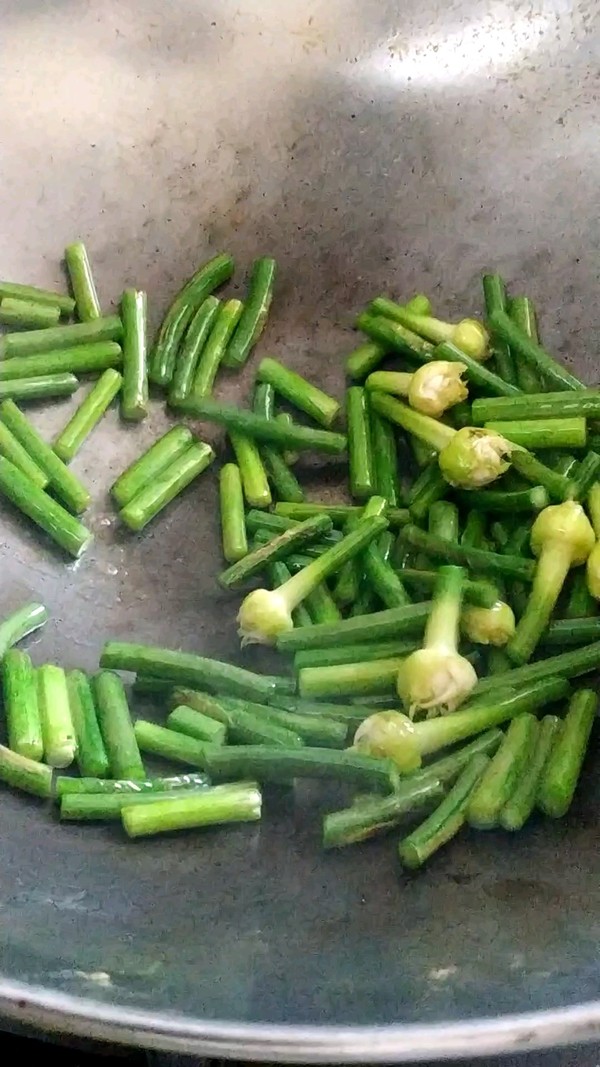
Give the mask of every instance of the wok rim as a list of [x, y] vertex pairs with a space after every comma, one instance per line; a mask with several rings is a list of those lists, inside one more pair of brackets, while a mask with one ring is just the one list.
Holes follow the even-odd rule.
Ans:
[[461, 1022], [375, 1026], [326, 1026], [204, 1021], [173, 1013], [158, 1013], [123, 1007], [0, 978], [0, 1015], [47, 1034], [53, 1032], [152, 1050], [234, 1059], [295, 1063], [383, 1063], [468, 1058], [585, 1043], [600, 1037], [600, 999], [566, 1008], [484, 1018]]

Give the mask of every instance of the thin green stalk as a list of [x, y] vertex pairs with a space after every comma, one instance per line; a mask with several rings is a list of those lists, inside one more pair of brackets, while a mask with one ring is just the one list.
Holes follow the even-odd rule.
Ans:
[[462, 546], [431, 535], [414, 526], [406, 526], [401, 529], [400, 537], [403, 542], [436, 559], [447, 561], [502, 578], [515, 578], [525, 581], [531, 581], [535, 572], [534, 561], [514, 556], [502, 555], [484, 550]]
[[349, 469], [350, 490], [353, 498], [360, 501], [372, 495], [375, 491], [375, 459], [372, 447], [372, 434], [367, 392], [361, 386], [353, 386], [346, 391], [346, 408], [348, 435]]
[[4, 653], [2, 661], [2, 678], [3, 698], [9, 746], [13, 751], [24, 757], [37, 762], [42, 760], [44, 752], [40, 707], [38, 699], [36, 671], [28, 654], [18, 649], [10, 649]]
[[42, 329], [6, 334], [0, 339], [0, 356], [8, 360], [14, 357], [29, 356], [60, 351], [77, 346], [89, 345], [101, 342], [120, 342], [122, 335], [122, 323], [119, 316], [113, 315], [74, 324], [60, 325]]
[[[500, 274], [485, 274], [482, 279], [485, 307], [487, 317], [495, 310], [507, 311], [507, 301], [505, 283]], [[498, 373], [504, 380], [516, 385], [518, 381], [516, 366], [509, 345], [505, 342], [497, 340], [492, 349]]]
[[510, 801], [525, 768], [532, 762], [540, 728], [536, 719], [531, 713], [524, 713], [511, 721], [501, 745], [487, 767], [472, 795], [468, 806], [467, 817], [470, 825], [478, 829], [493, 829], [498, 825], [503, 808]]
[[518, 421], [523, 420], [544, 422], [548, 420], [572, 418], [598, 419], [600, 415], [600, 391], [596, 388], [581, 388], [574, 393], [556, 392], [544, 392], [507, 398], [495, 397], [482, 397], [474, 400], [472, 410], [473, 419], [478, 424], [483, 424], [489, 421]]
[[77, 559], [86, 549], [94, 538], [91, 532], [78, 520], [44, 491], [40, 489], [9, 461], [0, 456], [0, 495], [7, 499], [24, 514], [43, 530], [62, 548]]
[[74, 728], [77, 748], [76, 757], [80, 774], [97, 778], [105, 778], [109, 772], [109, 762], [99, 724], [94, 696], [90, 682], [86, 674], [78, 669], [67, 673], [67, 684], [71, 716]]
[[163, 469], [152, 483], [146, 485], [127, 503], [120, 513], [121, 520], [131, 529], [137, 532], [141, 530], [213, 462], [215, 455], [210, 445], [200, 441], [194, 441], [182, 455], [172, 461], [170, 465]]
[[195, 313], [186, 332], [182, 345], [177, 351], [173, 374], [169, 390], [169, 404], [175, 408], [188, 397], [191, 391], [199, 359], [214, 324], [221, 303], [219, 299], [211, 295], [207, 297]]
[[211, 395], [214, 382], [228, 344], [233, 335], [242, 314], [243, 306], [240, 300], [230, 299], [221, 304], [218, 310], [208, 337], [199, 357], [194, 377], [190, 395], [197, 398], [202, 398]]
[[19, 329], [35, 329], [56, 326], [60, 318], [60, 309], [58, 305], [42, 304], [8, 297], [0, 298], [0, 324]]
[[1, 380], [2, 367], [0, 363], [0, 401], [8, 400], [19, 401], [25, 403], [40, 400], [71, 396], [77, 389], [79, 385], [77, 378], [72, 373], [64, 373], [42, 374], [24, 378], [12, 378], [8, 380]]
[[67, 246], [65, 250], [65, 259], [71, 285], [76, 304], [77, 316], [81, 322], [87, 322], [99, 319], [101, 315], [101, 309], [86, 248], [83, 242], [77, 242]]
[[203, 265], [197, 270], [179, 292], [167, 311], [154, 344], [150, 365], [150, 380], [160, 386], [168, 386], [172, 379], [178, 350], [185, 333], [196, 312], [211, 293], [218, 287], [230, 279], [234, 269], [234, 261], [229, 254], [219, 254]]
[[587, 429], [586, 418], [582, 416], [564, 417], [564, 418], [505, 420], [486, 421], [483, 428], [499, 433], [508, 440], [529, 450], [574, 448], [578, 449], [585, 448], [587, 439]]
[[248, 291], [238, 325], [228, 345], [222, 364], [230, 369], [239, 369], [245, 364], [253, 348], [259, 339], [265, 327], [272, 300], [277, 269], [276, 261], [270, 257], [261, 257], [254, 261], [249, 283]]
[[143, 780], [119, 779], [104, 779], [93, 777], [76, 778], [68, 776], [57, 776], [55, 784], [55, 790], [57, 798], [78, 794], [116, 795], [160, 794], [169, 793], [175, 791], [195, 790], [207, 786], [208, 782], [206, 776], [198, 772], [174, 775]]
[[592, 689], [582, 689], [573, 694], [560, 731], [557, 736], [542, 774], [537, 795], [537, 804], [542, 811], [553, 818], [559, 818], [565, 815], [571, 804], [583, 764], [598, 706], [598, 696]]
[[[525, 296], [515, 296], [508, 303], [508, 314], [517, 327], [535, 343], [539, 343], [539, 338], [535, 308], [531, 300]], [[533, 367], [523, 360], [516, 360], [517, 384], [526, 393], [534, 393], [539, 392], [540, 387], [538, 375]]]
[[52, 767], [65, 768], [72, 763], [76, 753], [76, 739], [71, 712], [65, 671], [60, 667], [46, 663], [37, 669], [37, 688], [39, 712], [41, 720], [45, 761]]
[[404, 661], [403, 657], [392, 658], [319, 667], [309, 667], [300, 669], [298, 673], [298, 689], [301, 698], [313, 700], [318, 699], [332, 700], [352, 696], [363, 696], [368, 697], [372, 695], [394, 693], [399, 669]]
[[346, 450], [347, 442], [345, 435], [307, 426], [301, 426], [293, 422], [288, 424], [277, 419], [264, 419], [250, 411], [231, 405], [222, 404], [211, 400], [199, 400], [191, 396], [181, 404], [181, 410], [196, 418], [205, 420], [226, 426], [230, 434], [235, 433], [244, 435], [254, 440], [273, 444], [278, 447], [294, 451], [309, 450], [331, 454], [341, 454]]
[[[353, 516], [360, 517], [363, 509], [361, 505], [328, 504], [328, 503], [313, 502], [300, 504], [279, 503], [275, 505], [275, 514], [299, 521], [301, 521], [316, 514], [328, 514], [335, 525], [344, 524]], [[407, 509], [386, 507], [384, 514], [391, 528], [399, 528], [409, 523], [409, 514]]]
[[60, 307], [62, 317], [70, 317], [75, 309], [75, 302], [73, 298], [67, 295], [43, 289], [39, 287], [4, 281], [0, 281], [0, 299], [13, 298], [40, 304], [47, 304]]
[[249, 782], [244, 788], [239, 784], [227, 791], [207, 789], [199, 793], [173, 797], [150, 805], [124, 806], [122, 810], [123, 827], [129, 837], [138, 837], [185, 829], [195, 829], [219, 824], [258, 821], [261, 816], [262, 797], [259, 788]]
[[399, 844], [399, 857], [403, 866], [413, 870], [419, 868], [441, 847], [454, 838], [466, 822], [466, 816], [472, 796], [482, 777], [488, 769], [490, 761], [486, 755], [481, 754], [473, 757], [441, 804], [427, 819]]
[[248, 552], [248, 547], [244, 509], [244, 502], [240, 471], [236, 464], [228, 463], [221, 468], [219, 476], [220, 515], [223, 553], [225, 560], [229, 563], [234, 563], [244, 558]]
[[531, 759], [524, 766], [511, 796], [505, 805], [500, 815], [500, 823], [503, 828], [513, 832], [521, 829], [525, 824], [534, 810], [539, 783], [553, 747], [556, 742], [562, 728], [562, 721], [556, 715], [547, 715], [541, 720]]
[[272, 502], [272, 498], [266, 471], [261, 458], [259, 450], [255, 441], [241, 433], [229, 431], [230, 441], [240, 473], [245, 498], [249, 506], [255, 508], [268, 508]]
[[450, 490], [449, 484], [444, 477], [438, 466], [437, 459], [434, 460], [424, 467], [412, 485], [408, 497], [409, 512], [412, 519], [417, 523], [425, 520], [432, 506], [445, 497]]
[[182, 424], [173, 427], [154, 443], [120, 475], [111, 488], [111, 495], [120, 509], [126, 506], [146, 485], [150, 484], [176, 459], [185, 453], [194, 440], [191, 431]]
[[272, 385], [277, 393], [284, 397], [287, 401], [312, 418], [326, 429], [330, 428], [336, 420], [340, 411], [340, 406], [339, 402], [322, 391], [302, 377], [273, 359], [268, 357], [261, 360], [257, 372], [257, 379]]
[[33, 426], [12, 400], [6, 400], [0, 406], [0, 419], [26, 449], [34, 461], [47, 475], [51, 487], [67, 507], [77, 514], [85, 510], [91, 502], [91, 495], [75, 475], [71, 472], [53, 450], [42, 438]]
[[136, 779], [144, 780], [146, 775], [132, 724], [128, 702], [121, 679], [110, 670], [101, 670], [93, 678], [93, 689], [96, 705], [97, 716], [108, 759], [110, 773], [113, 778]]
[[496, 309], [489, 317], [489, 324], [495, 337], [505, 341], [510, 347], [516, 359], [522, 360], [532, 367], [541, 378], [561, 390], [578, 390], [583, 388], [582, 382], [554, 360], [542, 347], [525, 334], [505, 312]]
[[47, 609], [41, 603], [31, 602], [24, 605], [0, 622], [0, 663], [10, 648], [45, 625], [49, 617]]
[[100, 667], [148, 675], [169, 681], [174, 685], [189, 685], [194, 687], [265, 702], [276, 692], [276, 682], [272, 677], [256, 674], [233, 665], [194, 654], [135, 643], [109, 641], [104, 646], [100, 661]]
[[24, 447], [4, 423], [0, 422], [0, 454], [16, 467], [40, 489], [45, 489], [48, 484], [48, 476], [34, 461]]
[[234, 588], [260, 573], [272, 562], [285, 558], [313, 540], [319, 540], [321, 536], [331, 530], [332, 524], [328, 516], [314, 516], [277, 535], [265, 545], [252, 551], [219, 574], [219, 583], [225, 588]]
[[390, 797], [374, 798], [360, 805], [355, 804], [349, 808], [326, 814], [323, 820], [323, 845], [325, 849], [342, 847], [367, 840], [393, 829], [409, 815], [414, 815], [440, 801], [444, 795], [443, 786], [432, 778], [426, 781], [406, 782], [401, 784], [396, 792]]
[[132, 421], [141, 421], [148, 415], [147, 318], [147, 297], [144, 291], [126, 288], [121, 297], [121, 314], [123, 325], [123, 385], [121, 399], [121, 413], [124, 419]]
[[53, 449], [63, 462], [68, 463], [73, 459], [91, 432], [103, 416], [114, 399], [120, 391], [123, 380], [121, 375], [117, 370], [107, 369], [93, 386], [69, 421], [54, 441]]

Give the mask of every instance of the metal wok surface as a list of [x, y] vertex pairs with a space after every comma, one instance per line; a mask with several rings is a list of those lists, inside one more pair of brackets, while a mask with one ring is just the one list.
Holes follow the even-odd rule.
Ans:
[[[598, 343], [598, 25], [593, 3], [406, 0], [205, 0], [5, 1], [0, 4], [0, 147], [2, 167], [0, 275], [41, 284], [58, 282], [61, 248], [79, 235], [89, 243], [105, 307], [129, 283], [148, 288], [154, 322], [194, 265], [216, 250], [231, 249], [243, 270], [258, 253], [275, 254], [281, 266], [278, 290], [264, 346], [333, 391], [342, 389], [342, 356], [352, 347], [351, 316], [374, 293], [426, 290], [448, 316], [479, 308], [479, 273], [493, 267], [540, 303], [545, 341], [594, 382]], [[186, 1051], [288, 1060], [399, 1060], [464, 1055], [586, 1039], [597, 1032], [600, 1016], [597, 784], [591, 772], [572, 816], [558, 825], [537, 825], [513, 840], [495, 834], [464, 837], [415, 879], [398, 874], [389, 840], [325, 857], [318, 848], [322, 790], [302, 787], [293, 802], [270, 804], [261, 826], [129, 845], [115, 829], [60, 826], [36, 803], [3, 791], [0, 806], [0, 1011], [44, 1026]], [[34, 644], [34, 657], [92, 669], [107, 635], [181, 646], [226, 658], [237, 654], [233, 601], [215, 587], [219, 558], [214, 474], [206, 476], [138, 539], [120, 532], [105, 493], [115, 474], [167, 425], [161, 404], [142, 427], [123, 428], [112, 413], [82, 452], [75, 468], [94, 490], [92, 550], [77, 565], [67, 564], [3, 507], [0, 516], [1, 609], [4, 613], [30, 594], [48, 604], [54, 621]], [[33, 415], [48, 434], [64, 422], [69, 404], [60, 402]], [[249, 376], [218, 383], [220, 396], [243, 396]], [[312, 481], [335, 486], [337, 472], [331, 467]]]

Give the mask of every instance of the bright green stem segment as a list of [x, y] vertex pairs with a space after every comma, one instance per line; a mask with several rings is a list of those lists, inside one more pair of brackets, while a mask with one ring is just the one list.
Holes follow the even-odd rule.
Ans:
[[396, 436], [394, 427], [384, 418], [372, 411], [369, 404], [369, 419], [371, 427], [371, 448], [373, 459], [375, 492], [386, 500], [388, 506], [396, 507], [402, 498], [402, 489], [399, 476], [398, 459]]
[[85, 510], [91, 502], [91, 497], [89, 492], [43, 439], [29, 421], [12, 400], [6, 400], [0, 406], [0, 418], [47, 476], [51, 487], [69, 509], [78, 514]]
[[89, 392], [80, 406], [56, 439], [53, 446], [54, 450], [63, 462], [68, 463], [73, 459], [90, 433], [100, 420], [121, 388], [122, 380], [121, 374], [113, 369], [108, 369], [98, 380]]
[[6, 459], [0, 457], [0, 495], [5, 497], [42, 529], [62, 548], [77, 559], [85, 550], [93, 539], [92, 534], [72, 515], [44, 491], [32, 483], [25, 475]]
[[390, 396], [375, 392], [371, 396], [371, 403], [373, 410], [396, 424], [401, 426], [409, 433], [415, 436], [439, 452], [452, 440], [456, 433], [454, 429], [420, 412], [416, 411], [400, 401]]
[[152, 483], [165, 468], [188, 449], [194, 439], [190, 429], [179, 424], [168, 431], [152, 445], [120, 475], [111, 488], [111, 494], [118, 506], [122, 508], [148, 484]]
[[233, 564], [219, 575], [219, 583], [225, 588], [234, 588], [263, 571], [271, 562], [282, 559], [332, 530], [332, 523], [328, 516], [319, 515], [293, 525], [260, 547], [247, 554], [244, 558]]
[[226, 426], [228, 431], [246, 435], [254, 440], [271, 443], [280, 448], [294, 450], [310, 450], [332, 454], [340, 454], [346, 450], [347, 442], [345, 435], [317, 428], [284, 422], [278, 418], [266, 419], [248, 410], [210, 400], [199, 400], [191, 395], [181, 406], [182, 410], [194, 417]]
[[257, 444], [253, 439], [241, 433], [230, 431], [229, 436], [239, 469], [245, 498], [249, 506], [255, 508], [268, 508], [272, 502], [272, 498], [267, 475]]
[[298, 692], [303, 699], [335, 699], [351, 696], [368, 696], [380, 694], [394, 694], [398, 672], [403, 662], [403, 657], [396, 657], [352, 663], [302, 668], [298, 673]]
[[52, 793], [52, 768], [42, 763], [36, 762], [9, 749], [4, 746], [0, 745], [0, 780], [12, 787], [42, 798], [49, 798]]
[[361, 386], [353, 386], [346, 391], [346, 407], [348, 431], [349, 467], [350, 486], [352, 497], [357, 500], [368, 498], [375, 490], [375, 467], [368, 396]]
[[139, 718], [134, 725], [135, 738], [141, 751], [153, 754], [168, 760], [203, 769], [205, 765], [206, 744], [193, 737]]
[[512, 795], [501, 812], [500, 821], [503, 828], [515, 832], [523, 827], [534, 810], [539, 782], [554, 744], [562, 728], [561, 720], [556, 715], [547, 715], [541, 720], [532, 757], [524, 767]]
[[174, 371], [169, 392], [169, 405], [176, 407], [187, 398], [191, 391], [199, 359], [214, 324], [220, 305], [220, 300], [211, 294], [201, 305], [196, 312], [190, 324], [181, 347], [177, 353]]
[[166, 792], [201, 788], [207, 785], [207, 777], [199, 772], [141, 780], [116, 779], [105, 779], [93, 777], [76, 778], [69, 776], [57, 776], [55, 784], [56, 797], [61, 797], [74, 794], [100, 794], [104, 795], [119, 794], [132, 795], [154, 793], [164, 794]]
[[71, 714], [77, 745], [77, 761], [80, 773], [84, 776], [92, 776], [98, 778], [105, 778], [109, 772], [109, 762], [99, 725], [93, 691], [87, 675], [78, 669], [67, 673], [67, 684]]
[[43, 374], [25, 378], [14, 378], [8, 381], [0, 380], [0, 400], [11, 400], [25, 402], [49, 398], [71, 396], [77, 389], [79, 384], [77, 379], [72, 373], [56, 373], [54, 374]]
[[531, 450], [550, 448], [585, 448], [587, 433], [585, 417], [580, 417], [502, 421], [486, 421], [483, 428], [499, 433], [509, 441]]
[[500, 746], [481, 778], [471, 798], [468, 808], [468, 822], [477, 829], [492, 829], [497, 826], [503, 809], [512, 796], [524, 770], [532, 760], [539, 732], [538, 722], [532, 714], [527, 713], [517, 716], [511, 723]]
[[0, 454], [16, 467], [40, 489], [45, 489], [48, 484], [48, 476], [34, 461], [24, 447], [12, 433], [4, 423], [0, 422]]
[[169, 503], [213, 462], [215, 455], [210, 445], [200, 441], [194, 441], [184, 453], [175, 459], [157, 475], [154, 481], [145, 485], [125, 506], [119, 515], [129, 528], [137, 532], [141, 530]]
[[239, 468], [236, 464], [228, 463], [221, 468], [219, 479], [219, 488], [220, 510], [222, 541], [224, 558], [229, 563], [234, 563], [244, 558], [248, 552], [248, 548], [242, 484]]
[[570, 545], [563, 546], [554, 542], [550, 545], [543, 548], [537, 562], [534, 579], [525, 611], [519, 620], [515, 634], [507, 646], [507, 653], [512, 661], [519, 664], [526, 663], [531, 657], [542, 635], [548, 624], [570, 568], [572, 556]]
[[198, 308], [214, 290], [229, 279], [233, 273], [234, 265], [232, 257], [226, 254], [220, 254], [204, 264], [196, 271], [176, 296], [164, 318], [154, 345], [150, 366], [150, 378], [157, 385], [168, 386], [172, 379], [177, 355], [183, 337]]
[[[486, 312], [488, 316], [495, 310], [506, 310], [507, 304], [505, 282], [499, 274], [485, 274], [482, 279], [484, 297]], [[499, 375], [507, 381], [517, 385], [517, 376], [515, 364], [509, 347], [506, 342], [496, 341], [493, 347], [493, 352]]]
[[65, 259], [71, 285], [76, 304], [77, 315], [81, 322], [86, 322], [98, 319], [101, 315], [101, 309], [86, 248], [83, 242], [76, 242], [67, 246], [65, 250]]
[[587, 499], [587, 508], [596, 538], [600, 541], [600, 482], [596, 481], [592, 486], [589, 491]]
[[571, 804], [582, 767], [598, 705], [598, 696], [593, 690], [585, 689], [576, 692], [572, 698], [560, 732], [557, 737], [543, 772], [538, 791], [538, 806], [547, 814], [554, 818], [559, 818], [566, 814]]
[[120, 345], [112, 340], [102, 342], [92, 342], [30, 355], [16, 356], [6, 359], [0, 363], [0, 381], [4, 384], [14, 379], [29, 379], [42, 376], [48, 377], [60, 374], [90, 374], [99, 372], [111, 367], [120, 367], [122, 360], [122, 350]]
[[275, 390], [289, 402], [327, 429], [331, 427], [337, 418], [340, 410], [340, 405], [338, 401], [331, 397], [299, 375], [272, 358], [267, 357], [260, 361], [257, 373], [257, 379], [262, 382], [266, 382], [272, 385]]
[[71, 712], [65, 671], [60, 667], [48, 664], [39, 667], [37, 673], [38, 697], [43, 737], [45, 761], [52, 767], [61, 768], [68, 767], [76, 756], [76, 739]]
[[363, 804], [354, 804], [348, 808], [327, 814], [323, 821], [323, 848], [337, 848], [366, 840], [387, 832], [409, 815], [432, 806], [443, 798], [444, 792], [442, 785], [432, 777], [431, 779], [402, 784], [394, 794], [389, 797], [379, 798], [370, 798]]
[[68, 325], [58, 325], [54, 327], [8, 334], [0, 339], [0, 355], [7, 359], [19, 356], [27, 356], [59, 351], [76, 346], [108, 341], [120, 341], [122, 334], [122, 324], [119, 316], [113, 315], [91, 321]]
[[226, 789], [207, 789], [197, 794], [172, 797], [153, 804], [134, 807], [125, 806], [122, 810], [122, 819], [124, 828], [129, 837], [149, 836], [164, 832], [237, 822], [260, 821], [262, 801], [260, 789], [252, 783], [244, 785], [238, 783]]
[[264, 329], [272, 300], [277, 268], [276, 261], [270, 257], [261, 257], [254, 262], [250, 279], [248, 292], [240, 320], [225, 353], [223, 365], [229, 368], [238, 369], [245, 363], [252, 349], [260, 337]]
[[[517, 327], [531, 340], [535, 343], [539, 343], [539, 339], [536, 312], [532, 301], [526, 296], [515, 296], [508, 303], [508, 314]], [[517, 384], [526, 393], [538, 393], [540, 388], [539, 377], [534, 368], [522, 360], [516, 360]]]
[[220, 365], [223, 359], [227, 345], [235, 330], [241, 316], [243, 306], [240, 300], [230, 299], [220, 305], [204, 347], [201, 352], [194, 377], [191, 393], [196, 397], [202, 398], [210, 395]]
[[146, 775], [131, 721], [129, 708], [123, 684], [119, 676], [110, 671], [102, 670], [93, 678], [93, 689], [96, 701], [97, 715], [108, 758], [110, 772], [113, 778], [136, 779], [144, 780]]
[[100, 663], [102, 667], [133, 672], [165, 680], [174, 685], [188, 685], [265, 702], [277, 692], [277, 682], [271, 677], [257, 674], [224, 662], [199, 656], [195, 654], [133, 643], [112, 641], [106, 643], [102, 651]]
[[516, 356], [523, 360], [536, 371], [539, 375], [558, 389], [571, 390], [578, 390], [583, 388], [582, 382], [554, 360], [543, 348], [528, 337], [504, 311], [496, 310], [489, 317], [490, 325], [495, 335], [506, 342]]
[[29, 635], [45, 625], [49, 617], [47, 609], [41, 603], [31, 602], [18, 609], [0, 623], [0, 663], [9, 649]]
[[38, 698], [36, 673], [28, 654], [16, 649], [9, 649], [3, 657], [2, 665], [4, 710], [6, 718], [9, 745], [12, 750], [20, 755], [36, 762], [42, 759], [44, 750], [41, 719]]
[[361, 522], [357, 529], [346, 535], [338, 544], [333, 546], [292, 578], [280, 590], [285, 596], [288, 607], [292, 610], [311, 592], [331, 575], [335, 573], [350, 559], [354, 558], [387, 528], [388, 522], [383, 516]]
[[226, 727], [223, 723], [218, 722], [196, 710], [185, 705], [178, 705], [168, 716], [166, 722], [168, 728], [189, 736], [203, 742], [218, 744], [225, 744], [227, 733]]
[[448, 715], [414, 724], [412, 736], [421, 756], [459, 742], [505, 722], [524, 712], [534, 712], [549, 703], [563, 698], [569, 689], [568, 683], [563, 679], [546, 675], [542, 679], [520, 689], [506, 689], [501, 675], [489, 680], [496, 688], [496, 698], [493, 691], [484, 701], [478, 699], [477, 703]]
[[465, 823], [467, 811], [473, 792], [490, 765], [489, 757], [481, 753], [473, 757], [440, 805], [422, 824], [399, 844], [399, 857], [402, 865], [410, 869], [416, 869], [423, 865], [438, 849], [455, 837]]
[[7, 298], [59, 307], [62, 316], [70, 316], [75, 308], [75, 302], [71, 296], [46, 290], [38, 287], [9, 282], [0, 281], [0, 299]]
[[124, 419], [131, 421], [140, 421], [148, 415], [147, 318], [147, 297], [144, 291], [133, 289], [126, 289], [121, 297], [121, 314], [123, 325], [123, 383], [121, 401], [121, 412]]
[[453, 565], [440, 567], [432, 604], [432, 609], [425, 630], [424, 647], [441, 651], [453, 652], [457, 650], [461, 606], [465, 575], [464, 569]]
[[130, 808], [168, 802], [178, 795], [161, 792], [134, 793], [117, 793], [67, 793], [62, 796], [60, 804], [60, 821], [119, 821], [123, 810], [126, 806]]
[[43, 304], [6, 297], [0, 300], [0, 324], [18, 328], [33, 329], [55, 326], [58, 322], [60, 317], [60, 308], [56, 305]]

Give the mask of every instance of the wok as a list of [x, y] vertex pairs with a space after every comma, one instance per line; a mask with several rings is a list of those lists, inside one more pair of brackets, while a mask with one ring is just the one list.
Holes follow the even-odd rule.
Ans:
[[[355, 344], [349, 327], [358, 308], [379, 291], [402, 295], [425, 289], [448, 317], [480, 308], [480, 272], [494, 267], [539, 304], [546, 343], [593, 381], [597, 344], [598, 239], [597, 28], [592, 3], [381, 0], [104, 0], [5, 0], [1, 5], [2, 276], [47, 285], [60, 281], [57, 262], [64, 243], [81, 236], [90, 246], [104, 305], [130, 283], [148, 288], [154, 324], [191, 269], [215, 250], [230, 249], [243, 269], [261, 252], [277, 256], [281, 277], [264, 347], [333, 391], [342, 388], [342, 357]], [[3, 792], [0, 807], [0, 1012], [43, 1027], [177, 1050], [272, 1060], [402, 1061], [518, 1049], [587, 1039], [600, 1025], [597, 781], [590, 774], [572, 815], [559, 825], [539, 824], [514, 839], [490, 833], [458, 841], [416, 878], [399, 876], [389, 840], [324, 856], [318, 847], [323, 790], [301, 787], [292, 801], [271, 805], [259, 827], [130, 844], [114, 829], [59, 825], [33, 800]], [[94, 493], [94, 547], [82, 561], [70, 566], [3, 507], [0, 544], [3, 614], [31, 594], [48, 604], [53, 622], [33, 644], [35, 659], [93, 668], [107, 636], [185, 647], [225, 658], [238, 656], [234, 599], [219, 591], [215, 477], [208, 475], [138, 538], [121, 533], [105, 493], [113, 478], [167, 425], [161, 404], [142, 427], [124, 428], [111, 413], [75, 465]], [[48, 435], [64, 423], [69, 405], [61, 402], [34, 414]], [[223, 397], [245, 396], [249, 375], [219, 384]], [[317, 478], [335, 487], [338, 471], [331, 467]]]

